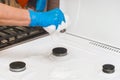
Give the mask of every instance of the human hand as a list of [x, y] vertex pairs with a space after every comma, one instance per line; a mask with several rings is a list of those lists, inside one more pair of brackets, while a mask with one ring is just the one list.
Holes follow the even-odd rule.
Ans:
[[58, 8], [56, 8], [47, 12], [34, 12], [36, 11], [29, 10], [30, 16], [31, 21], [30, 24], [31, 27], [38, 26], [47, 27], [51, 25], [55, 25], [57, 31], [59, 25], [63, 22], [65, 22], [65, 18], [63, 12]]
[[67, 14], [63, 15], [65, 16], [65, 23], [63, 20], [62, 22], [58, 27], [56, 31], [56, 27], [54, 25], [50, 25], [50, 26], [43, 28], [50, 34], [59, 33], [59, 32], [63, 33], [67, 31], [66, 30], [71, 23], [68, 15]]

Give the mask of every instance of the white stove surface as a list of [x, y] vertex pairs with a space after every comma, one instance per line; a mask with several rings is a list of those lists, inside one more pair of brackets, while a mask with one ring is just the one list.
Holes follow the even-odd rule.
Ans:
[[[84, 45], [82, 44], [87, 42], [87, 41], [80, 39], [79, 40], [80, 43], [74, 44], [76, 43], [71, 42], [71, 40], [67, 40], [69, 36], [63, 36], [67, 38], [61, 39], [63, 38], [53, 38], [55, 39], [54, 41], [52, 36], [48, 36], [48, 37], [40, 39], [35, 40], [27, 43], [16, 46], [2, 51], [0, 51], [0, 80], [119, 80], [120, 76], [120, 55], [117, 53], [116, 53], [101, 49], [99, 49], [87, 44]], [[23, 61], [25, 62], [27, 67], [25, 71], [21, 72], [11, 72], [9, 69], [9, 64], [15, 61]], [[55, 57], [51, 55], [53, 47], [54, 48], [56, 47], [64, 47], [68, 49], [68, 55], [64, 57]], [[105, 64], [111, 64], [115, 65], [115, 72], [111, 74], [107, 74], [102, 72], [102, 66]], [[76, 37], [71, 39], [75, 39], [76, 41]]]

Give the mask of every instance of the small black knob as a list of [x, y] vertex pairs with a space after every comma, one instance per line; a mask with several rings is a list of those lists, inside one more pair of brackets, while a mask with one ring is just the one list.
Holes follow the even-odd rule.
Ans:
[[10, 63], [9, 67], [10, 65], [10, 71], [15, 72], [20, 72], [25, 70], [26, 68], [26, 64], [25, 63], [20, 61], [18, 61]]
[[61, 57], [62, 56], [66, 56], [67, 54], [67, 49], [62, 47], [56, 47], [58, 48], [54, 48], [52, 51], [52, 54], [55, 56]]
[[106, 64], [104, 65], [103, 66], [103, 72], [106, 73], [110, 73], [108, 74], [113, 73], [115, 72], [115, 66], [111, 64]]

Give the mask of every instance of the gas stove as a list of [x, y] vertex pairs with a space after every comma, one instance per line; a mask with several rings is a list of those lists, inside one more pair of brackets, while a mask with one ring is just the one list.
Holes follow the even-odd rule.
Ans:
[[[59, 37], [56, 37], [56, 35], [53, 35], [49, 36], [26, 43], [1, 51], [0, 58], [1, 67], [0, 70], [0, 79], [3, 80], [34, 80], [32, 79], [37, 80], [41, 79], [46, 80], [90, 80], [94, 80], [98, 79], [103, 80], [119, 80], [120, 70], [119, 57], [119, 53], [118, 53], [100, 48], [95, 46], [89, 43], [91, 42], [80, 38], [77, 38], [73, 36], [65, 34], [59, 34], [58, 33]], [[17, 70], [18, 72], [12, 69], [11, 71], [10, 67], [10, 63], [17, 62], [19, 61], [23, 62], [27, 65], [22, 67], [27, 67], [22, 69], [22, 71]], [[65, 50], [65, 55], [55, 55], [55, 53], [56, 53], [60, 51], [54, 52], [52, 51], [57, 48], [64, 48], [68, 50], [66, 52]], [[77, 41], [79, 41], [78, 43], [74, 43]], [[76, 40], [71, 40], [71, 38], [74, 39]], [[103, 68], [106, 66], [108, 68]], [[62, 39], [63, 37], [64, 39], [64, 40]]]
[[[20, 44], [16, 46], [0, 51], [0, 64], [1, 62], [0, 71], [0, 80], [41, 80], [39, 79], [46, 80], [119, 80], [120, 76], [120, 61], [119, 63], [120, 57], [119, 34], [118, 36], [119, 30], [118, 21], [120, 9], [120, 1], [116, 0], [76, 0], [76, 3], [74, 0], [70, 0], [69, 2], [65, 0], [61, 0], [61, 6], [60, 8], [70, 17], [72, 24], [70, 24], [65, 33], [61, 33], [57, 32], [54, 34], [49, 35], [45, 37], [36, 39], [23, 44]], [[116, 26], [112, 25], [115, 24]]]

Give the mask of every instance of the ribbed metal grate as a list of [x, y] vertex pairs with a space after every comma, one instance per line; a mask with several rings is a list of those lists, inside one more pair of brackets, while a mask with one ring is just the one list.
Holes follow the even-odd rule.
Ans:
[[48, 34], [43, 28], [39, 27], [33, 27], [35, 28], [27, 27], [22, 27], [8, 26], [0, 26], [0, 48], [2, 48], [16, 43], [21, 42], [25, 40], [27, 40], [38, 36], [42, 36], [46, 34]]

